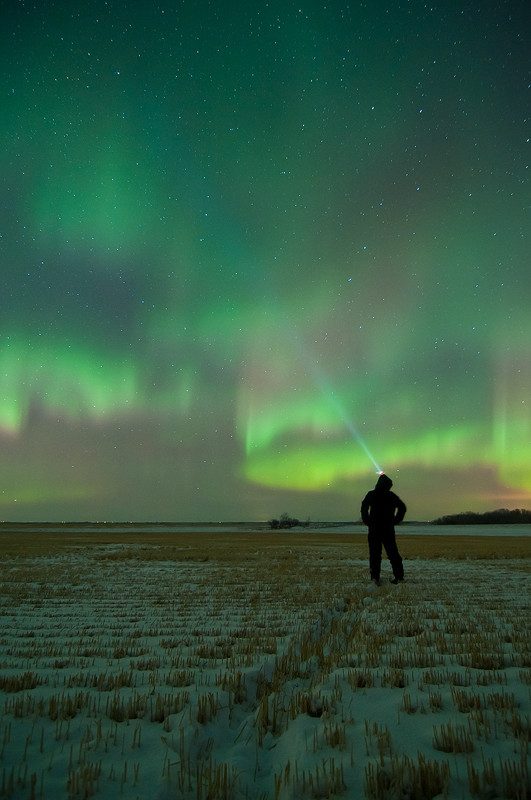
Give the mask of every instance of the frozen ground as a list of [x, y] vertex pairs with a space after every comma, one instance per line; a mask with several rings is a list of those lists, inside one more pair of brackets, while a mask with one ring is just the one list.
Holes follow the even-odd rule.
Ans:
[[[178, 536], [132, 541], [109, 532], [108, 541], [70, 538], [68, 544], [45, 538], [25, 546], [20, 538], [2, 549], [0, 596], [0, 798], [192, 798], [199, 800], [314, 798], [525, 798], [527, 790], [528, 707], [531, 666], [529, 627], [529, 577], [525, 541], [509, 558], [461, 558], [466, 550], [440, 544], [436, 552], [450, 552], [456, 557], [431, 559], [429, 543], [406, 561], [407, 583], [376, 588], [367, 581], [364, 539], [268, 535], [195, 537]], [[506, 546], [500, 538], [500, 554], [507, 556]]]

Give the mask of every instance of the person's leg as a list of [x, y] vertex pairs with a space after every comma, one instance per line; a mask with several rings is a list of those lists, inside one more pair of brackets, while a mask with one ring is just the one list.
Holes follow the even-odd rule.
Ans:
[[395, 579], [400, 581], [404, 579], [404, 573], [403, 562], [397, 547], [394, 530], [386, 533], [383, 539], [383, 543], [386, 553], [391, 565]]
[[382, 543], [380, 537], [375, 535], [373, 532], [369, 532], [368, 536], [369, 554], [369, 562], [371, 579], [374, 580], [379, 581], [380, 577], [382, 550]]

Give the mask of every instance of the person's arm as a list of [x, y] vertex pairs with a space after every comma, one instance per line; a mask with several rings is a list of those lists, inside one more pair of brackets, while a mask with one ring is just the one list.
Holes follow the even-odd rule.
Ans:
[[361, 514], [362, 520], [365, 525], [369, 525], [369, 519], [370, 497], [370, 493], [368, 493], [363, 500], [361, 506]]
[[403, 501], [398, 497], [396, 497], [397, 503], [396, 507], [394, 520], [395, 524], [400, 524], [404, 518], [407, 508]]

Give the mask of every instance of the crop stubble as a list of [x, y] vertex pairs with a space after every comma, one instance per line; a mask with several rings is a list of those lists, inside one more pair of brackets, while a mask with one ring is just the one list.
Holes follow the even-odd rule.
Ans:
[[0, 798], [68, 798], [124, 795], [130, 797], [259, 798], [358, 796], [387, 798], [400, 789], [419, 799], [458, 790], [480, 798], [496, 792], [514, 799], [526, 797], [529, 724], [524, 712], [531, 672], [525, 593], [515, 597], [515, 587], [526, 586], [528, 543], [519, 537], [400, 537], [410, 581], [375, 591], [367, 582], [365, 537], [328, 534], [181, 534], [132, 533], [64, 534], [2, 534], [0, 660]]

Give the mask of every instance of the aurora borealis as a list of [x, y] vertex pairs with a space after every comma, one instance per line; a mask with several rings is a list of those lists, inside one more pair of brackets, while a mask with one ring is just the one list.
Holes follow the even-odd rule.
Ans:
[[314, 519], [358, 519], [360, 499], [375, 482], [375, 461], [392, 477], [412, 519], [500, 507], [529, 507], [531, 500], [531, 263], [529, 246], [531, 29], [528, 3], [312, 2], [50, 2], [10, 2], [2, 12], [2, 66], [0, 258], [1, 282], [0, 395], [0, 518], [12, 520], [262, 520], [283, 512]]

